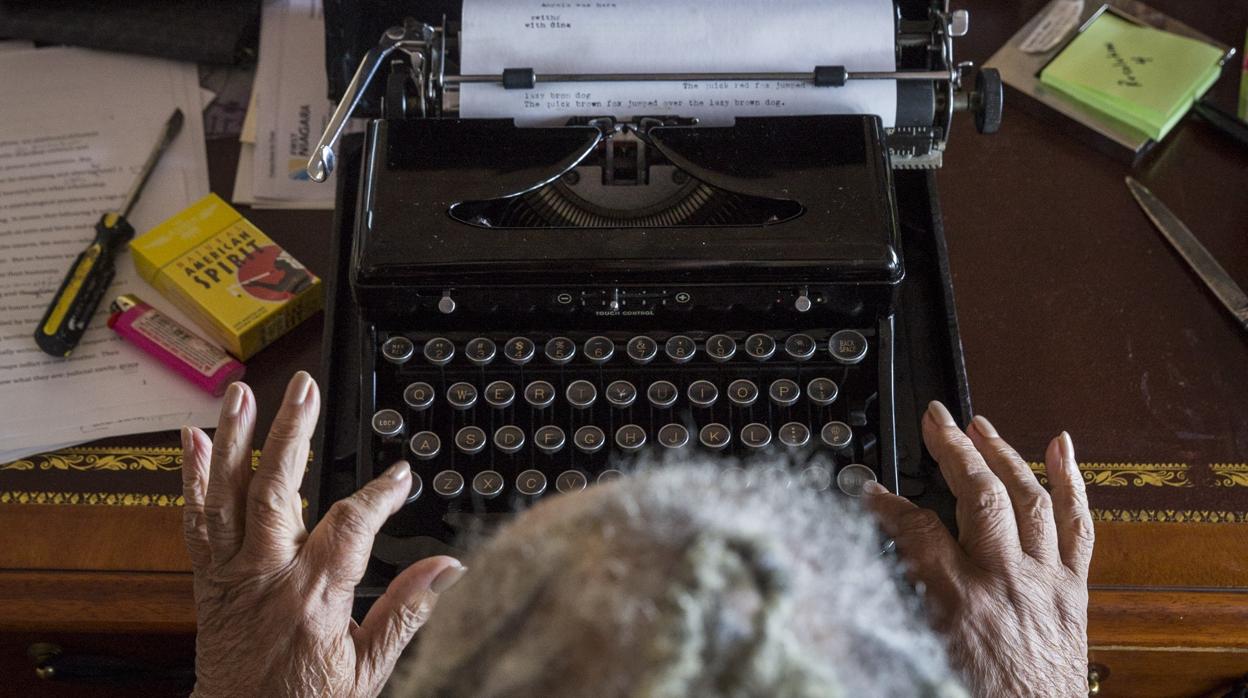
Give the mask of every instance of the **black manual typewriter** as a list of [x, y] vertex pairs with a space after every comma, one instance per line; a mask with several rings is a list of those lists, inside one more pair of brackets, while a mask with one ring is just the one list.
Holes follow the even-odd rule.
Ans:
[[[1001, 89], [996, 75], [953, 62], [952, 39], [966, 32], [967, 17], [941, 1], [903, 0], [895, 4], [897, 72], [865, 75], [831, 65], [771, 78], [811, 82], [829, 91], [856, 79], [894, 80], [898, 95], [897, 125], [886, 130], [876, 115], [737, 118], [731, 125], [707, 126], [675, 113], [626, 120], [588, 112], [558, 127], [518, 127], [512, 120], [460, 118], [455, 91], [464, 83], [490, 81], [529, 90], [544, 77], [522, 65], [488, 76], [458, 74], [458, 10], [454, 2], [326, 2], [328, 69], [338, 109], [309, 165], [309, 175], [322, 180], [339, 159], [335, 265], [328, 279], [327, 414], [306, 488], [311, 519], [401, 458], [411, 462], [415, 476], [410, 502], [382, 529], [365, 586], [381, 588], [405, 564], [456, 545], [464, 532], [557, 493], [576, 491], [622, 474], [634, 453], [694, 450], [744, 457], [782, 448], [810, 455], [808, 467], [793, 473], [792, 484], [855, 497], [868, 479], [940, 509], [944, 487], [921, 445], [917, 420], [928, 400], [940, 398], [965, 415], [969, 405], [931, 169], [940, 165], [954, 110], [971, 110], [981, 131], [992, 132], [1000, 121]], [[351, 114], [370, 117], [364, 135], [339, 138]], [[557, 75], [560, 80], [612, 80], [618, 75]], [[655, 81], [732, 76], [654, 74]]]

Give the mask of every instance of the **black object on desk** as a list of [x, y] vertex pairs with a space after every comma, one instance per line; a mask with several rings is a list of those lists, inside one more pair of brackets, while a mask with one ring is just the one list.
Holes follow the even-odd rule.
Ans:
[[1202, 99], [1195, 102], [1193, 106], [1193, 111], [1208, 123], [1236, 142], [1242, 147], [1248, 148], [1248, 123], [1225, 111], [1213, 104], [1207, 99]]
[[141, 54], [201, 63], [234, 64], [253, 61], [256, 56], [260, 13], [260, 0], [214, 0], [210, 2], [187, 0], [6, 0], [0, 3], [0, 37]]

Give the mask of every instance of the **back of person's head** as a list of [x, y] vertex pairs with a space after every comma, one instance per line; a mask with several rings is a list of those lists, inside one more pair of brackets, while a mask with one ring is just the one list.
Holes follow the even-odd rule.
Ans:
[[653, 464], [638, 474], [572, 497], [555, 497], [530, 510], [475, 550], [465, 579], [440, 600], [411, 657], [401, 660], [390, 694], [397, 696], [581, 696], [608, 697], [763, 696], [928, 696], [946, 698], [966, 695], [947, 664], [939, 639], [925, 626], [913, 597], [903, 592], [891, 556], [884, 556], [871, 517], [843, 496], [814, 492], [756, 468], [749, 487], [742, 478], [727, 477], [722, 463]]

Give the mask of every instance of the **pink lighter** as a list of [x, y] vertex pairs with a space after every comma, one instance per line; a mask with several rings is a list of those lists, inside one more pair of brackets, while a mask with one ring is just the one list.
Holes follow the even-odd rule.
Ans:
[[184, 377], [215, 396], [222, 396], [229, 384], [242, 378], [246, 367], [222, 350], [131, 294], [118, 297], [110, 306], [111, 313], [107, 325], [120, 335]]

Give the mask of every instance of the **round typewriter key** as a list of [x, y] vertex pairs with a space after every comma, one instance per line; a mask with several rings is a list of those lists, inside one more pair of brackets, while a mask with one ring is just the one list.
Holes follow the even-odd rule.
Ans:
[[406, 404], [413, 410], [420, 411], [427, 409], [432, 405], [434, 398], [434, 389], [430, 384], [423, 382], [416, 382], [408, 385], [405, 389], [403, 397]]
[[725, 334], [714, 334], [706, 340], [706, 351], [712, 360], [719, 362], [725, 362], [731, 359], [735, 355], [737, 348], [735, 340], [731, 337]]
[[560, 474], [556, 479], [556, 490], [561, 493], [568, 493], [580, 491], [585, 489], [588, 483], [585, 474], [577, 470], [567, 470]]
[[771, 430], [765, 425], [760, 423], [751, 423], [743, 427], [740, 433], [740, 439], [746, 446], [752, 449], [760, 449], [765, 447], [771, 442], [772, 436]]
[[547, 479], [544, 473], [538, 470], [531, 469], [521, 472], [517, 477], [516, 484], [516, 488], [519, 493], [526, 496], [539, 496], [546, 490], [547, 484]]
[[825, 406], [833, 403], [837, 398], [839, 391], [837, 384], [830, 379], [821, 377], [811, 380], [807, 385], [806, 391], [809, 398], [815, 405]]
[[524, 390], [524, 397], [526, 402], [533, 407], [539, 409], [543, 409], [549, 407], [554, 401], [556, 392], [554, 386], [546, 381], [540, 380], [529, 383]]
[[868, 352], [868, 344], [866, 338], [860, 333], [854, 330], [841, 330], [832, 335], [829, 341], [829, 351], [834, 359], [843, 364], [856, 364], [861, 362]]
[[479, 473], [473, 478], [472, 486], [475, 493], [485, 498], [492, 498], [498, 495], [502, 491], [504, 484], [503, 478], [498, 472], [491, 470], [487, 470]]
[[583, 348], [584, 354], [592, 363], [601, 365], [607, 362], [613, 357], [615, 350], [614, 342], [609, 338], [602, 336], [595, 336], [586, 341]]
[[423, 482], [420, 476], [416, 473], [412, 471], [411, 475], [412, 481], [405, 504], [409, 504], [415, 502], [423, 492]]
[[455, 351], [455, 345], [448, 339], [439, 337], [430, 340], [425, 343], [423, 350], [424, 357], [431, 363], [438, 366], [443, 366], [449, 363], [453, 358]]
[[547, 425], [537, 429], [534, 434], [534, 444], [541, 451], [547, 454], [554, 454], [561, 450], [565, 444], [566, 440], [564, 432], [560, 427], [552, 425]]
[[483, 366], [492, 362], [496, 356], [497, 350], [495, 343], [489, 338], [479, 337], [469, 341], [465, 348], [465, 355], [468, 360], [474, 364], [479, 366]]
[[670, 382], [661, 380], [655, 382], [650, 385], [647, 391], [647, 398], [652, 405], [657, 408], [668, 408], [675, 404], [678, 394], [678, 390], [675, 385]]
[[717, 450], [725, 448], [729, 444], [731, 437], [730, 431], [724, 425], [717, 423], [712, 423], [703, 426], [699, 432], [699, 441], [708, 448]]
[[673, 361], [677, 363], [685, 363], [691, 360], [696, 352], [696, 344], [694, 340], [684, 335], [675, 335], [668, 339], [665, 344], [664, 349], [667, 356]]
[[657, 354], [658, 348], [657, 342], [653, 339], [647, 336], [637, 336], [630, 339], [626, 347], [626, 351], [631, 360], [639, 364], [646, 364], [653, 360]]
[[395, 437], [401, 434], [404, 429], [404, 421], [402, 415], [394, 409], [383, 409], [376, 412], [371, 419], [371, 425], [374, 432], [379, 436], [387, 438]]
[[581, 451], [587, 453], [593, 453], [598, 451], [603, 447], [605, 440], [605, 434], [598, 426], [584, 426], [576, 430], [573, 437], [574, 445]]
[[445, 470], [436, 474], [432, 481], [432, 489], [439, 495], [445, 498], [452, 498], [457, 496], [462, 493], [465, 484], [463, 476], [458, 472], [451, 470]]
[[509, 382], [500, 380], [489, 383], [485, 389], [484, 399], [491, 406], [498, 409], [502, 409], [508, 407], [514, 402], [515, 396], [515, 389]]
[[749, 407], [757, 400], [759, 393], [759, 389], [752, 381], [744, 379], [738, 379], [730, 383], [727, 389], [728, 399], [735, 405], [739, 407]]
[[642, 448], [646, 441], [646, 433], [642, 427], [634, 424], [629, 424], [619, 428], [616, 432], [615, 437], [616, 445], [622, 450], [628, 452], [634, 452]]
[[816, 343], [814, 339], [808, 335], [799, 333], [792, 335], [786, 340], [784, 349], [786, 354], [793, 359], [799, 361], [804, 361], [808, 360], [814, 356], [816, 349]]
[[456, 434], [454, 439], [456, 446], [461, 452], [469, 455], [478, 453], [485, 447], [487, 439], [484, 430], [475, 426], [468, 426], [460, 429]]
[[772, 337], [766, 334], [759, 333], [749, 336], [745, 343], [745, 351], [752, 358], [759, 361], [763, 361], [772, 357], [776, 349], [776, 342]]
[[796, 403], [800, 396], [800, 389], [796, 382], [789, 379], [779, 379], [772, 382], [769, 388], [769, 397], [775, 404], [785, 407], [790, 406]]
[[493, 440], [495, 447], [499, 450], [505, 453], [516, 453], [523, 447], [525, 440], [525, 434], [523, 430], [516, 426], [512, 425], [505, 425], [496, 430]]
[[441, 446], [440, 439], [435, 433], [428, 431], [421, 431], [412, 437], [409, 443], [411, 450], [416, 458], [422, 460], [428, 460], [433, 458], [439, 453]]
[[717, 387], [709, 381], [705, 380], [700, 380], [692, 382], [687, 389], [687, 396], [690, 402], [696, 406], [704, 408], [709, 408], [715, 403], [719, 395]]
[[659, 443], [666, 448], [671, 449], [682, 448], [689, 442], [689, 432], [683, 425], [673, 423], [665, 425], [658, 430], [657, 437]]
[[448, 402], [456, 409], [461, 410], [469, 409], [474, 406], [478, 398], [478, 392], [474, 385], [464, 382], [457, 382], [448, 388], [446, 397]]
[[567, 400], [574, 408], [581, 409], [589, 408], [595, 401], [597, 397], [597, 390], [593, 383], [585, 380], [577, 380], [570, 383], [565, 392], [565, 396]]
[[617, 380], [608, 385], [605, 395], [608, 402], [613, 406], [619, 408], [626, 408], [632, 405], [637, 396], [637, 390], [633, 384], [625, 380]]
[[597, 478], [597, 483], [601, 485], [622, 478], [624, 473], [617, 469], [608, 469], [601, 472]]
[[839, 421], [833, 421], [824, 425], [821, 431], [821, 440], [828, 446], [835, 449], [842, 449], [848, 447], [852, 441], [852, 429], [846, 424]]
[[414, 344], [407, 337], [401, 336], [392, 336], [383, 343], [381, 349], [381, 353], [386, 360], [392, 363], [400, 365], [404, 363], [410, 359], [414, 353]]
[[549, 340], [545, 346], [545, 355], [551, 362], [561, 365], [566, 364], [572, 360], [576, 352], [576, 345], [572, 340], [566, 337], [556, 337]]
[[531, 339], [524, 337], [514, 337], [507, 342], [504, 346], [504, 354], [511, 363], [518, 365], [523, 365], [531, 361], [535, 354], [535, 346]]
[[852, 497], [858, 497], [862, 494], [863, 488], [868, 481], [876, 481], [875, 473], [865, 465], [859, 464], [851, 464], [841, 468], [836, 477], [836, 484], [843, 493]]
[[803, 486], [816, 491], [826, 491], [832, 485], [832, 475], [828, 467], [823, 465], [813, 465], [803, 470], [800, 476], [800, 481]]
[[810, 436], [810, 429], [805, 425], [798, 422], [790, 422], [783, 425], [778, 431], [778, 438], [783, 445], [790, 447], [800, 447], [804, 446], [809, 442]]

